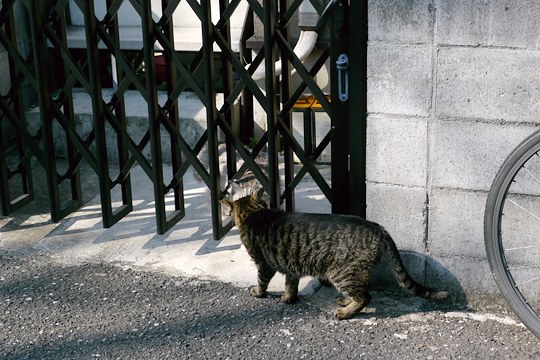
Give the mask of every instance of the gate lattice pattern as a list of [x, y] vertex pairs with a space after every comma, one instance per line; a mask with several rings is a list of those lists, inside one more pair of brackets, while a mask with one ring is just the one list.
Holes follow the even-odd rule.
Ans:
[[[275, 207], [284, 202], [287, 209], [294, 210], [294, 189], [307, 173], [313, 178], [336, 212], [347, 212], [341, 204], [348, 194], [335, 195], [337, 188], [348, 182], [348, 129], [344, 117], [347, 104], [331, 100], [319, 87], [314, 78], [328, 60], [334, 61], [346, 42], [343, 28], [347, 25], [348, 3], [340, 1], [328, 24], [335, 44], [323, 44], [321, 55], [309, 69], [304, 66], [291, 47], [288, 26], [303, 0], [219, 0], [220, 20], [212, 22], [212, 6], [218, 2], [186, 0], [201, 24], [203, 42], [200, 49], [188, 63], [176, 52], [173, 14], [181, 0], [162, 0], [160, 19], [155, 19], [151, 1], [131, 0], [106, 0], [106, 14], [101, 18], [96, 17], [94, 0], [72, 0], [84, 15], [87, 55], [77, 57], [68, 47], [67, 35], [70, 0], [43, 1], [2, 0], [0, 14], [0, 43], [8, 52], [11, 84], [9, 92], [0, 97], [0, 196], [2, 212], [6, 216], [33, 200], [31, 158], [35, 157], [46, 170], [52, 221], [58, 221], [82, 205], [82, 193], [79, 167], [84, 160], [98, 176], [104, 227], [110, 227], [133, 210], [130, 171], [137, 163], [153, 182], [157, 232], [164, 233], [182, 219], [185, 213], [182, 177], [191, 166], [210, 189], [214, 237], [221, 238], [232, 226], [231, 221], [223, 225], [219, 205], [224, 189], [220, 189], [220, 168], [218, 156], [218, 129], [225, 134], [227, 157], [227, 178], [237, 178], [250, 169], [270, 196], [271, 206]], [[313, 95], [332, 119], [332, 130], [309, 152], [293, 137], [291, 111], [306, 90]], [[264, 47], [251, 59], [251, 51], [243, 47], [239, 55], [231, 49], [230, 19], [242, 1], [247, 1], [249, 7], [247, 19], [259, 18], [264, 28]], [[250, 113], [250, 101], [257, 101], [266, 113], [267, 131], [252, 148], [247, 148], [233, 129], [233, 106], [242, 97], [246, 113]], [[195, 93], [206, 109], [207, 129], [194, 146], [190, 146], [179, 129], [180, 94], [187, 89]], [[143, 47], [131, 57], [121, 48], [118, 13], [123, 2], [129, 2], [141, 17]], [[133, 139], [127, 131], [125, 94], [128, 88], [136, 89], [148, 104], [148, 122], [143, 138]], [[85, 137], [77, 131], [74, 119], [73, 93], [76, 87], [88, 93], [92, 99], [93, 117], [92, 130]], [[29, 129], [25, 116], [25, 85], [36, 94], [40, 110], [41, 128], [36, 132]], [[116, 84], [111, 100], [104, 100], [101, 74], [105, 65], [100, 57], [104, 47], [113, 60], [109, 63], [116, 75]], [[154, 56], [161, 52], [165, 57], [167, 101], [159, 103]], [[323, 179], [314, 162], [332, 142], [332, 187]], [[67, 168], [60, 170], [56, 161], [53, 127], [60, 127], [67, 147]], [[261, 63], [267, 69], [263, 91], [251, 77]], [[116, 159], [111, 163], [106, 137], [112, 130], [116, 140]], [[263, 149], [268, 152], [268, 173], [263, 172], [254, 160]], [[27, 13], [30, 35], [21, 33], [16, 12]], [[280, 190], [278, 155], [283, 150], [285, 187]], [[222, 79], [223, 105], [218, 108], [216, 104], [216, 76]], [[173, 174], [164, 174], [162, 165], [164, 151], [170, 154]], [[294, 68], [301, 80], [300, 85], [294, 89], [288, 76]], [[114, 205], [111, 194], [119, 186], [121, 191], [121, 205]], [[26, 52], [19, 44], [25, 35], [31, 39], [32, 49]], [[310, 1], [320, 15], [328, 4], [320, 0]], [[204, 164], [197, 158], [204, 146], [208, 147], [208, 165]], [[284, 73], [277, 82], [274, 63], [280, 62]], [[221, 66], [216, 74], [215, 45], [219, 47]], [[295, 174], [293, 154], [303, 163]], [[14, 189], [9, 183], [15, 177], [23, 189]], [[148, 146], [151, 150], [150, 160], [142, 153]], [[163, 133], [170, 139], [170, 145], [162, 143]], [[243, 165], [236, 168], [237, 155], [243, 160]], [[249, 119], [243, 119], [243, 128], [249, 128]], [[144, 73], [136, 71], [142, 64], [145, 69]], [[243, 39], [250, 35], [246, 26]]]

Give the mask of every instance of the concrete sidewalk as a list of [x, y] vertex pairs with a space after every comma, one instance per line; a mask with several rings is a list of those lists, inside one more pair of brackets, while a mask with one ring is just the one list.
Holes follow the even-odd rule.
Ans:
[[[168, 274], [216, 280], [243, 286], [256, 284], [256, 269], [240, 241], [238, 231], [235, 226], [221, 241], [214, 241], [212, 234], [209, 193], [203, 183], [197, 181], [190, 171], [184, 178], [186, 216], [173, 229], [162, 235], [156, 233], [152, 184], [140, 167], [135, 167], [132, 172], [134, 210], [125, 218], [109, 229], [103, 228], [99, 194], [95, 195], [79, 210], [57, 224], [51, 224], [45, 194], [38, 189], [40, 198], [12, 218], [0, 218], [0, 250], [35, 251], [46, 254], [63, 264], [74, 265], [85, 263], [111, 263], [133, 268], [163, 272]], [[323, 197], [315, 183], [306, 179], [297, 192], [297, 207], [299, 211], [330, 212], [330, 205]], [[306, 278], [301, 281], [301, 294], [308, 295], [315, 293], [320, 286], [317, 280]], [[269, 291], [284, 291], [284, 278], [276, 276], [270, 285]], [[95, 182], [88, 185], [97, 193], [97, 186]], [[169, 167], [164, 166], [164, 174], [172, 173]], [[42, 178], [38, 172], [35, 177]]]

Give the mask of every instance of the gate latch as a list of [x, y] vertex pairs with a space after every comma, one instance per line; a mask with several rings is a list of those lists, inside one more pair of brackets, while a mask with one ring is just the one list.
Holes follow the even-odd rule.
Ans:
[[348, 100], [349, 94], [349, 79], [348, 74], [349, 60], [347, 54], [343, 53], [337, 58], [336, 65], [338, 72], [337, 76], [338, 80], [338, 94], [340, 101], [345, 102]]

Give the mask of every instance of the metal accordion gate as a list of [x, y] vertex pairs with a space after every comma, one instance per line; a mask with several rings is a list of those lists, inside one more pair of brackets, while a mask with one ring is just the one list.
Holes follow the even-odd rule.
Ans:
[[[165, 233], [185, 215], [183, 177], [191, 167], [210, 189], [214, 239], [219, 239], [232, 227], [232, 222], [223, 223], [219, 201], [224, 195], [219, 176], [235, 179], [250, 170], [270, 196], [270, 206], [295, 210], [295, 188], [307, 173], [314, 180], [336, 213], [352, 213], [365, 216], [365, 155], [367, 0], [162, 0], [154, 1], [132, 0], [2, 0], [0, 4], [0, 45], [7, 53], [9, 90], [0, 95], [0, 198], [2, 215], [6, 216], [29, 204], [35, 196], [32, 181], [32, 158], [45, 168], [52, 220], [59, 221], [82, 205], [82, 189], [79, 169], [83, 161], [98, 175], [103, 225], [109, 228], [133, 210], [131, 169], [138, 164], [153, 184], [157, 233]], [[205, 106], [206, 130], [193, 145], [187, 142], [179, 126], [180, 95], [189, 88]], [[188, 7], [195, 17], [201, 35], [201, 44], [187, 60], [175, 45], [175, 23], [180, 6]], [[125, 94], [128, 88], [136, 90], [146, 103], [148, 120], [142, 138], [134, 139], [127, 130]], [[125, 51], [119, 13], [126, 4], [133, 8], [140, 23], [140, 45], [129, 52]], [[76, 126], [73, 99], [73, 91], [82, 91], [90, 95], [93, 115], [89, 133], [81, 134]], [[291, 43], [299, 42], [297, 20], [310, 22], [308, 31], [316, 34], [317, 56], [307, 65]], [[331, 119], [329, 130], [317, 143], [311, 135], [309, 111], [314, 111], [314, 104]], [[83, 17], [84, 52], [76, 54], [70, 45], [74, 7]], [[305, 102], [304, 144], [293, 135], [292, 113], [300, 108]], [[233, 49], [231, 37], [231, 18], [240, 11], [245, 19], [238, 49]], [[329, 146], [331, 150], [331, 182], [320, 174], [315, 162]], [[37, 103], [40, 111], [39, 130], [30, 130], [25, 113], [32, 102]], [[254, 105], [263, 109], [265, 132], [253, 141]], [[64, 140], [67, 151], [67, 168], [58, 169], [55, 144]], [[103, 72], [113, 73], [112, 98], [105, 100]], [[164, 55], [165, 81], [159, 85], [155, 55]], [[328, 72], [330, 85], [323, 91], [315, 79], [320, 70]], [[226, 174], [220, 174], [219, 146], [225, 147], [227, 156]], [[255, 159], [263, 151], [267, 153], [268, 167], [264, 172]], [[172, 174], [163, 174], [164, 153], [170, 154]], [[261, 45], [258, 50], [247, 45], [258, 31]], [[120, 187], [121, 205], [111, 199], [111, 192]], [[112, 148], [105, 137], [114, 136], [116, 156], [111, 160]], [[201, 162], [200, 153], [205, 146], [208, 150], [208, 163]], [[218, 92], [223, 94], [223, 103], [218, 106], [215, 99]], [[166, 101], [158, 101], [158, 93], [165, 94]], [[241, 117], [234, 115], [239, 103]], [[218, 133], [224, 134], [221, 145]], [[244, 162], [238, 167], [237, 157]], [[143, 153], [150, 148], [150, 157]], [[279, 176], [285, 179], [281, 187]]]

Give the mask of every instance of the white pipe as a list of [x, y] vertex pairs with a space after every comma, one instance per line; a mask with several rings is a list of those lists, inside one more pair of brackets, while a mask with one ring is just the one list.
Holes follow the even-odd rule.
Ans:
[[[301, 31], [300, 34], [299, 39], [293, 51], [302, 63], [305, 61], [314, 48], [318, 37], [318, 33], [314, 31]], [[265, 62], [261, 63], [252, 76], [253, 80], [258, 81], [264, 79], [266, 75], [264, 63]], [[282, 64], [280, 60], [275, 63], [275, 76], [281, 76], [282, 70]], [[294, 75], [297, 71], [294, 68], [290, 75]]]
[[[315, 47], [318, 36], [318, 33], [311, 29], [314, 29], [318, 20], [318, 14], [309, 1], [310, 0], [304, 0], [299, 8], [299, 17], [304, 21], [300, 21], [300, 26], [305, 29], [310, 29], [308, 30], [301, 30], [298, 41], [293, 50], [296, 55], [302, 63], [306, 60]], [[263, 61], [252, 75], [253, 80], [258, 81], [265, 78], [266, 74], [264, 63]], [[278, 60], [275, 64], [275, 76], [281, 76], [282, 72], [281, 60]], [[296, 69], [292, 69], [291, 75], [296, 74]]]

